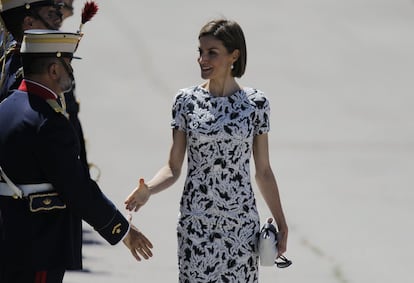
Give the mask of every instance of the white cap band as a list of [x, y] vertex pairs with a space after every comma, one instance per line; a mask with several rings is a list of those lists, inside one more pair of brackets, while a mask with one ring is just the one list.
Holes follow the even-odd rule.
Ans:
[[25, 32], [20, 51], [22, 54], [27, 53], [72, 53], [72, 54], [76, 51], [77, 47], [82, 35], [77, 33], [70, 33], [58, 31], [50, 30], [27, 30]]

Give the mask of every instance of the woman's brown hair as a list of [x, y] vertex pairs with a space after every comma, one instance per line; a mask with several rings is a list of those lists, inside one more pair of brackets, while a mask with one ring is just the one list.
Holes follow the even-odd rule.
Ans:
[[247, 58], [247, 54], [245, 38], [242, 30], [238, 23], [229, 20], [223, 19], [217, 19], [209, 22], [201, 28], [198, 39], [205, 36], [212, 36], [221, 41], [229, 53], [233, 52], [235, 49], [239, 50], [240, 54], [236, 62], [234, 62], [232, 70], [232, 76], [240, 78], [244, 74], [246, 66]]

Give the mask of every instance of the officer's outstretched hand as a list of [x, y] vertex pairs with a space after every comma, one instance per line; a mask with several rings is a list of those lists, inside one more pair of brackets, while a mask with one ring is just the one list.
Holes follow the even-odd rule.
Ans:
[[[130, 224], [130, 229], [128, 233], [123, 240], [124, 243], [131, 252], [134, 257], [137, 261], [141, 261], [141, 259], [140, 255], [145, 259], [149, 259], [153, 255], [151, 251], [153, 247], [152, 243], [148, 240], [146, 236], [139, 231], [134, 225]], [[129, 221], [130, 219], [131, 221], [131, 215], [130, 217]]]
[[139, 210], [148, 200], [150, 196], [150, 191], [143, 178], [141, 178], [138, 185], [127, 198], [124, 203], [126, 204], [126, 209], [130, 211], [134, 210], [135, 212]]

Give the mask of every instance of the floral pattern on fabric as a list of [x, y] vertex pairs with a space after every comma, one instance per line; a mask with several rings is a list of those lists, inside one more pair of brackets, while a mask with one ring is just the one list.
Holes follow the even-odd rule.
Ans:
[[179, 282], [258, 282], [258, 257], [256, 253], [257, 235], [259, 231], [259, 217], [250, 180], [250, 160], [254, 136], [269, 132], [269, 103], [263, 93], [253, 88], [244, 88], [227, 97], [215, 97], [199, 86], [180, 90], [174, 100], [171, 126], [175, 129], [185, 132], [187, 137], [187, 149], [188, 169], [180, 205], [180, 214], [177, 227], [178, 243]]

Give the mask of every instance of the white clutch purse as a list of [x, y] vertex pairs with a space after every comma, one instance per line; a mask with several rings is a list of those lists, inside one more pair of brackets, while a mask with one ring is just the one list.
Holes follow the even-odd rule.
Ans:
[[272, 224], [273, 220], [272, 218], [268, 218], [266, 222], [261, 229], [259, 237], [258, 246], [260, 266], [274, 266], [275, 262], [278, 252], [277, 247], [277, 232], [276, 227]]

